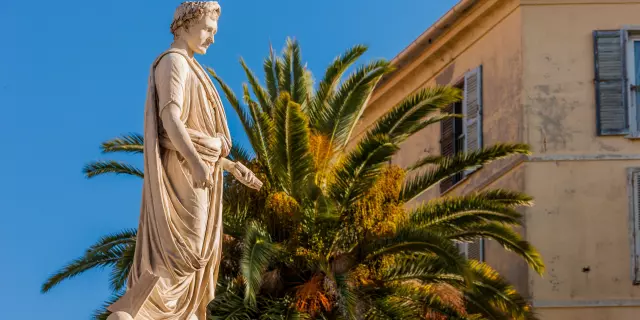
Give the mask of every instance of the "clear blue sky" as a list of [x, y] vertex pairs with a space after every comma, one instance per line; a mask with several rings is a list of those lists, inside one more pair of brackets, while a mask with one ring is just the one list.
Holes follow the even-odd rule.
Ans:
[[[78, 1], [2, 0], [0, 4], [0, 27], [3, 37], [0, 53], [0, 135], [3, 144], [0, 159], [0, 300], [3, 307], [1, 319], [86, 319], [109, 295], [107, 271], [89, 272], [62, 284], [47, 294], [40, 294], [40, 286], [51, 273], [78, 256], [102, 235], [137, 225], [140, 201], [141, 181], [131, 177], [104, 177], [86, 180], [80, 170], [89, 161], [105, 158], [98, 150], [100, 142], [126, 132], [142, 132], [143, 109], [149, 66], [155, 56], [168, 47], [172, 39], [169, 28], [174, 9], [182, 1], [166, 0], [143, 1], [139, 0]], [[303, 57], [318, 79], [329, 62], [348, 47], [358, 43], [370, 45], [370, 50], [363, 60], [380, 57], [391, 59], [455, 4], [458, 0], [349, 0], [313, 1], [287, 0], [221, 0], [222, 12], [216, 43], [199, 60], [203, 65], [212, 66], [238, 93], [244, 78], [238, 60], [242, 55], [253, 70], [260, 71], [270, 40], [279, 51], [288, 35], [297, 38], [301, 44]], [[232, 135], [242, 135], [235, 113], [227, 108]], [[121, 159], [139, 163], [136, 157]]]

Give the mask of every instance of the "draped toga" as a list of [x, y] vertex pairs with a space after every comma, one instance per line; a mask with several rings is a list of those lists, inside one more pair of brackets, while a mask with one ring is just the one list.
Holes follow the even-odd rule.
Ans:
[[[206, 306], [214, 297], [222, 246], [222, 208], [223, 174], [221, 166], [216, 160], [218, 155], [224, 157], [232, 145], [225, 114], [219, 95], [209, 77], [197, 61], [178, 49], [170, 49], [159, 56], [151, 66], [144, 116], [144, 176], [141, 209], [133, 265], [129, 274], [126, 294], [108, 308], [112, 312], [125, 311], [138, 320], [185, 320], [194, 315], [200, 320], [206, 320]], [[164, 107], [173, 103], [181, 109], [180, 117], [191, 137], [220, 137], [223, 142], [222, 154], [217, 150], [212, 150], [192, 140], [202, 160], [210, 166], [213, 186], [209, 188], [194, 188], [189, 165], [173, 146], [162, 126], [160, 115]]]

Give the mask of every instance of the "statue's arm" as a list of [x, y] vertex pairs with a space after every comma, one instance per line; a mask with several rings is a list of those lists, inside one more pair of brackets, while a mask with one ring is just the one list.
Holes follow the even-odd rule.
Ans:
[[226, 158], [220, 158], [220, 162], [224, 170], [231, 173], [236, 179], [245, 185], [253, 189], [260, 190], [263, 184], [258, 178], [257, 178], [253, 172], [241, 163], [232, 161]]
[[184, 124], [180, 118], [182, 108], [181, 104], [184, 100], [184, 94], [185, 82], [188, 70], [187, 62], [180, 56], [172, 54], [168, 54], [163, 57], [156, 68], [154, 78], [158, 95], [158, 102], [162, 124], [171, 142], [177, 150], [185, 159], [191, 170], [194, 187], [203, 187], [211, 185], [209, 168], [207, 164], [202, 161], [193, 144]]

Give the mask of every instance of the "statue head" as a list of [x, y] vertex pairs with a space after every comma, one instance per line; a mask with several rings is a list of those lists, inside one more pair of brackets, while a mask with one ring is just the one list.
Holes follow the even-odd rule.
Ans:
[[171, 31], [175, 40], [181, 40], [185, 41], [191, 51], [200, 54], [205, 54], [210, 44], [214, 43], [214, 36], [217, 32], [217, 23], [221, 12], [221, 8], [217, 1], [188, 1], [183, 3], [176, 9], [171, 27]]

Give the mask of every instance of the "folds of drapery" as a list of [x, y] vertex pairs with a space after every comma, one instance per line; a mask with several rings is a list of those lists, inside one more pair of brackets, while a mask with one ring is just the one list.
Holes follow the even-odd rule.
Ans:
[[[142, 201], [134, 262], [129, 275], [126, 294], [108, 308], [111, 312], [122, 311], [127, 312], [137, 320], [183, 320], [194, 314], [201, 320], [205, 319], [207, 305], [214, 297], [222, 246], [222, 190], [223, 186], [222, 169], [216, 160], [232, 147], [225, 114], [220, 98], [213, 84], [200, 65], [181, 51], [173, 49], [161, 54], [152, 65], [149, 79], [144, 119], [144, 175]], [[189, 112], [200, 112], [197, 119], [205, 119], [200, 128], [186, 128], [194, 142], [211, 135], [211, 128], [215, 128], [215, 134], [223, 140], [223, 150], [212, 150], [198, 142], [193, 144], [204, 161], [212, 165], [213, 188], [207, 189], [193, 188], [189, 169], [166, 136], [159, 132], [158, 100], [153, 72], [163, 56], [170, 53], [181, 54], [188, 63], [188, 70], [177, 69], [171, 72], [191, 72], [191, 77], [187, 78], [202, 96], [188, 108]], [[213, 109], [213, 116], [208, 116], [211, 112], [207, 108]]]

